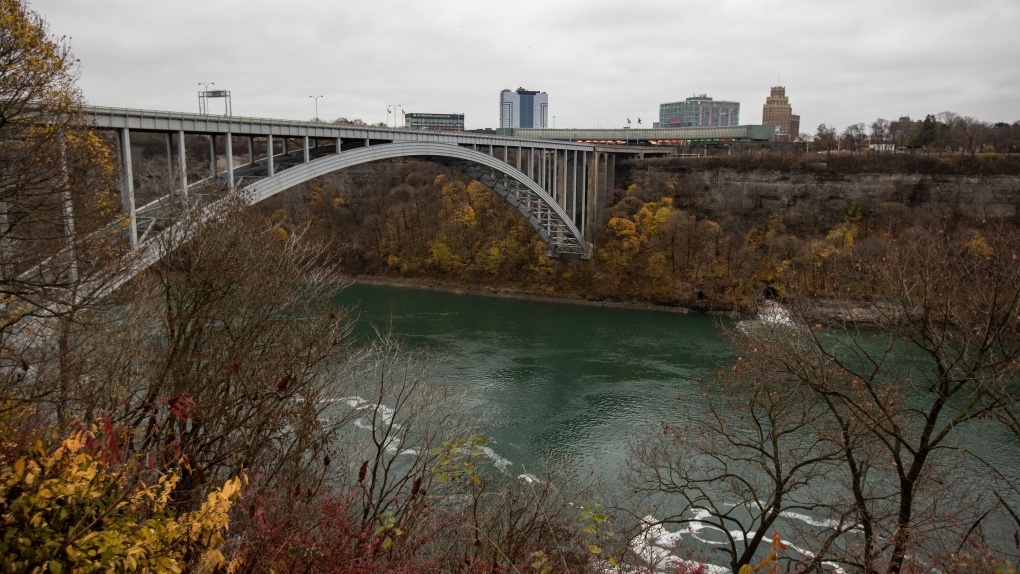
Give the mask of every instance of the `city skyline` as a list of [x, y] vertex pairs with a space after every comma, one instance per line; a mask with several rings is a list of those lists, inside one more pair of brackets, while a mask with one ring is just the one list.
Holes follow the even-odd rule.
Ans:
[[[45, 18], [55, 36], [67, 36], [81, 64], [79, 84], [90, 104], [197, 112], [198, 82], [215, 82], [213, 89], [232, 90], [234, 115], [311, 119], [315, 114], [310, 94], [318, 95], [318, 116], [324, 119], [359, 118], [372, 123], [386, 120], [386, 105], [398, 102], [405, 110], [463, 110], [468, 129], [498, 126], [499, 116], [492, 95], [509, 86], [535, 86], [553, 95], [557, 127], [623, 127], [628, 117], [656, 118], [660, 102], [681, 100], [696, 93], [718, 94], [747, 105], [763, 101], [772, 85], [784, 85], [795, 100], [803, 131], [812, 133], [820, 122], [840, 128], [852, 123], [950, 111], [988, 121], [1020, 121], [1020, 65], [1013, 60], [1020, 41], [1012, 31], [1020, 25], [1020, 5], [1006, 1], [964, 5], [949, 2], [910, 0], [893, 5], [867, 0], [849, 5], [823, 5], [797, 0], [681, 6], [662, 1], [627, 5], [605, 2], [520, 2], [511, 14], [480, 2], [295, 2], [283, 13], [267, 2], [140, 3], [123, 0], [37, 0], [30, 5]], [[167, 33], [153, 34], [154, 22]]]

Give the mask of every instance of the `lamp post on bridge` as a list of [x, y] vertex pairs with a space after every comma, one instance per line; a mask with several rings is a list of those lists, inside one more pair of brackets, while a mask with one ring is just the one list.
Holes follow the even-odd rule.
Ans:
[[198, 82], [198, 85], [203, 87], [203, 91], [199, 93], [200, 113], [206, 113], [207, 111], [204, 104], [203, 95], [208, 93], [208, 89], [210, 85], [215, 85], [215, 82]]
[[324, 97], [323, 95], [310, 95], [309, 98], [313, 98], [315, 102], [315, 115], [314, 120], [317, 121], [321, 121], [318, 116], [317, 105], [318, 99]]

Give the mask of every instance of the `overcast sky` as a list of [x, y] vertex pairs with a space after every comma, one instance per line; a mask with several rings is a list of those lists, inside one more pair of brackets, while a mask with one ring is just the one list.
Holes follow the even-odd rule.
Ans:
[[234, 115], [310, 120], [316, 113], [311, 95], [320, 95], [318, 117], [386, 121], [386, 104], [401, 104], [406, 112], [465, 113], [467, 128], [497, 127], [500, 89], [523, 87], [547, 92], [556, 127], [619, 127], [640, 117], [645, 128], [658, 119], [658, 105], [702, 93], [714, 98], [741, 102], [740, 123], [761, 124], [761, 110], [771, 85], [783, 85], [805, 132], [813, 132], [820, 122], [841, 128], [852, 123], [950, 111], [988, 121], [1020, 121], [1020, 0], [854, 0], [846, 3], [824, 0], [627, 0], [412, 0], [35, 0], [30, 5], [44, 16], [55, 35], [67, 35], [81, 64], [80, 85], [90, 104], [197, 112], [199, 81], [232, 91]]

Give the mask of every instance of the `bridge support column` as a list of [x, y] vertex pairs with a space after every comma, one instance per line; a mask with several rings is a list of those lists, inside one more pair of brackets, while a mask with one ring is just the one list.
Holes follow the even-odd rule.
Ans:
[[551, 187], [552, 191], [551, 195], [556, 202], [559, 202], [558, 193], [558, 185], [559, 178], [558, 176], [559, 172], [558, 170], [559, 166], [558, 157], [559, 155], [557, 150], [553, 149], [552, 154], [553, 156], [551, 178]]
[[580, 230], [583, 236], [589, 244], [593, 244], [586, 233], [587, 223], [587, 211], [589, 187], [588, 162], [589, 153], [586, 151], [582, 153], [582, 161], [581, 182], [582, 186], [581, 201], [581, 213]]
[[172, 132], [166, 132], [165, 135], [166, 152], [168, 172], [168, 180], [167, 184], [168, 189], [172, 189], [173, 183], [175, 179], [174, 170], [172, 148]]
[[178, 168], [180, 172], [180, 189], [183, 197], [187, 197], [188, 193], [188, 184], [186, 160], [185, 135], [183, 130], [179, 130], [177, 134], [178, 160]]
[[336, 138], [335, 147], [335, 153], [339, 154], [340, 153], [342, 152], [342, 139], [339, 137]]
[[572, 189], [571, 212], [571, 218], [575, 225], [580, 227], [577, 216], [577, 150], [574, 150], [571, 164], [572, 166]]
[[518, 145], [517, 150], [516, 164], [516, 168], [519, 172], [521, 169], [521, 163], [522, 147]]
[[600, 181], [600, 175], [602, 171], [603, 154], [597, 151], [592, 153], [592, 160], [590, 166], [587, 168], [588, 178], [587, 192], [585, 204], [585, 237], [589, 242], [593, 241], [597, 226], [599, 209], [598, 208], [602, 195], [602, 189]]
[[226, 144], [225, 144], [227, 187], [228, 190], [233, 191], [234, 187], [233, 153], [232, 146], [232, 133], [228, 132], [225, 135]]
[[310, 159], [309, 140], [309, 136], [303, 136], [303, 163], [309, 163]]
[[210, 162], [211, 178], [215, 179], [218, 174], [217, 158], [216, 145], [215, 138], [216, 138], [215, 134], [210, 134]]
[[270, 134], [266, 136], [267, 138], [267, 142], [266, 146], [267, 152], [267, 173], [268, 177], [272, 177], [274, 174], [274, 147], [273, 136]]
[[138, 239], [133, 182], [133, 175], [131, 153], [130, 132], [128, 128], [122, 128], [119, 133], [121, 157], [121, 190], [122, 206], [129, 219], [129, 231], [130, 245], [132, 252], [137, 251], [138, 247]]
[[254, 145], [254, 136], [249, 136], [247, 139], [248, 146], [249, 164], [255, 164]]
[[538, 181], [539, 185], [543, 190], [546, 189], [545, 181], [546, 175], [546, 150], [542, 149], [543, 150], [539, 150], [539, 159], [538, 166], [539, 170], [538, 177]]

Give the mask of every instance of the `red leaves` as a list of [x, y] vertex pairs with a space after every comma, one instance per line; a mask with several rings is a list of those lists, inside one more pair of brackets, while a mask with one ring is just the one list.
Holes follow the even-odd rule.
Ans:
[[108, 415], [103, 417], [102, 422], [103, 422], [104, 442], [105, 447], [104, 454], [108, 462], [113, 462], [118, 463], [122, 462], [121, 453], [119, 447], [119, 442], [116, 433], [113, 428], [112, 422]]
[[368, 464], [367, 460], [362, 463], [362, 464], [359, 470], [358, 477], [358, 482], [363, 483], [366, 477]]
[[239, 360], [235, 360], [237, 361], [234, 361], [232, 366], [233, 368], [233, 372], [236, 374], [240, 374], [242, 365], [242, 362]]
[[277, 387], [279, 392], [284, 392], [291, 381], [294, 377], [293, 373], [288, 373], [282, 377], [279, 381]]
[[188, 393], [179, 393], [168, 398], [166, 401], [170, 409], [170, 413], [176, 418], [182, 422], [186, 422], [190, 416], [191, 411], [195, 405], [193, 398]]

